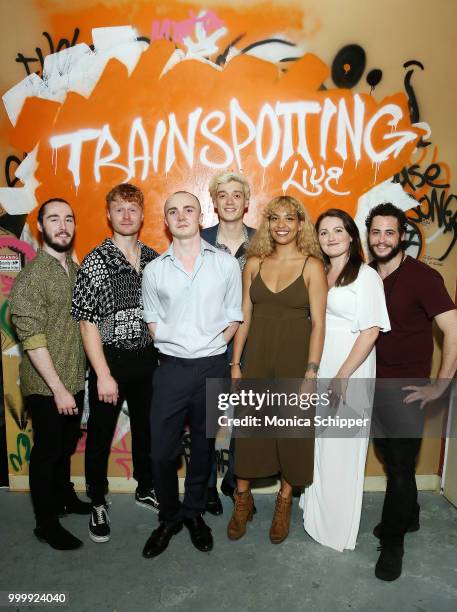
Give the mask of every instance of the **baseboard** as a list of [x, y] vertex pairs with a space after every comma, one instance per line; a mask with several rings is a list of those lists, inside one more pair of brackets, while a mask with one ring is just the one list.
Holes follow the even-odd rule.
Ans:
[[[121, 477], [112, 477], [108, 479], [109, 481], [109, 488], [111, 492], [122, 493], [133, 493], [136, 488], [136, 481], [132, 479], [128, 479]], [[418, 490], [429, 491], [439, 491], [441, 486], [441, 479], [439, 475], [416, 475], [416, 481]], [[386, 480], [385, 476], [366, 476], [364, 482], [364, 491], [368, 492], [381, 491], [385, 491], [386, 485]], [[28, 491], [29, 485], [28, 476], [9, 475], [10, 490], [15, 491]], [[263, 482], [264, 486], [253, 487], [254, 493], [265, 494], [271, 494], [276, 493], [279, 489], [279, 481], [269, 480]], [[83, 477], [71, 477], [77, 491], [85, 492], [85, 481]], [[179, 478], [179, 487], [181, 494], [184, 490], [184, 478]], [[217, 480], [220, 486], [221, 478]]]

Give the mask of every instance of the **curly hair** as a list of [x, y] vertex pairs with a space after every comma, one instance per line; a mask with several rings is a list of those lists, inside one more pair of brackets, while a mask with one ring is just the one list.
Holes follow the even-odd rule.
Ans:
[[398, 226], [398, 230], [401, 235], [405, 233], [407, 229], [407, 218], [405, 213], [401, 209], [389, 202], [384, 202], [372, 208], [366, 218], [365, 223], [368, 232], [370, 231], [373, 220], [375, 216], [391, 216], [397, 219]]
[[303, 222], [301, 229], [297, 232], [296, 243], [297, 247], [300, 253], [313, 256], [322, 261], [322, 254], [315, 229], [305, 207], [297, 200], [291, 196], [286, 195], [273, 198], [267, 205], [262, 214], [262, 220], [258, 229], [251, 241], [247, 253], [247, 257], [251, 257], [255, 256], [264, 259], [272, 254], [275, 249], [275, 243], [271, 235], [269, 227], [270, 217], [281, 207], [285, 208], [292, 212], [297, 214], [299, 220]]

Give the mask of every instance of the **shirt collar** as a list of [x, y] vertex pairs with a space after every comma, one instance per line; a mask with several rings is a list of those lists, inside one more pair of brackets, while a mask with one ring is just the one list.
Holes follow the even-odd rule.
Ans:
[[[217, 249], [201, 238], [200, 253], [203, 258], [206, 251], [217, 253]], [[174, 262], [175, 256], [173, 246], [173, 241], [167, 249], [159, 258], [159, 259], [163, 260], [168, 257]]]
[[[59, 266], [62, 267], [60, 261], [46, 251], [40, 247], [37, 250], [37, 257], [47, 260], [49, 262], [53, 262]], [[73, 261], [70, 254], [68, 252], [66, 256], [66, 261], [68, 265], [72, 263]]]
[[[247, 226], [246, 226], [243, 221], [242, 227], [244, 239], [243, 244], [245, 246], [247, 246], [249, 242], [249, 236]], [[227, 248], [225, 244], [221, 243], [219, 243], [219, 239], [220, 223], [218, 223], [216, 227], [217, 229], [216, 235], [216, 239], [215, 241], [216, 245], [225, 247]]]

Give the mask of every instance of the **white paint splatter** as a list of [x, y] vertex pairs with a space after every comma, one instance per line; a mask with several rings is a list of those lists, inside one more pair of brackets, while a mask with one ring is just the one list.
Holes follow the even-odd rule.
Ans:
[[35, 191], [39, 184], [35, 177], [35, 173], [38, 166], [37, 159], [38, 145], [32, 150], [18, 167], [15, 172], [15, 176], [23, 183], [24, 187], [20, 188], [8, 188], [4, 187], [0, 188], [0, 202], [7, 213], [11, 215], [28, 214], [36, 207], [37, 203], [35, 196]]

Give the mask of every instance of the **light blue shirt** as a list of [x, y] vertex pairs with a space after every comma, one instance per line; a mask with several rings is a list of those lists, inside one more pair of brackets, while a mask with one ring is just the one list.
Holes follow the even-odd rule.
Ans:
[[198, 358], [217, 355], [225, 352], [227, 347], [223, 333], [230, 323], [243, 320], [241, 308], [241, 273], [236, 259], [230, 255], [201, 240], [201, 248], [196, 260], [192, 274], [187, 272], [178, 258], [174, 255], [173, 244], [160, 256], [146, 266], [143, 273], [142, 287], [144, 308], [143, 316], [146, 323], [156, 323], [154, 344], [161, 353], [182, 358]]

